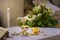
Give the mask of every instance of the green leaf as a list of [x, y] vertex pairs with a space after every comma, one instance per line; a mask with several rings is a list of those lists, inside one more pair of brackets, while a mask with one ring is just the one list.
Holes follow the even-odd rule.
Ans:
[[42, 22], [40, 21], [37, 23], [40, 27], [42, 24]]
[[34, 23], [29, 21], [27, 21], [27, 25], [31, 27], [35, 26], [34, 25]]
[[18, 26], [22, 26], [23, 25], [21, 21], [22, 20], [18, 20]]

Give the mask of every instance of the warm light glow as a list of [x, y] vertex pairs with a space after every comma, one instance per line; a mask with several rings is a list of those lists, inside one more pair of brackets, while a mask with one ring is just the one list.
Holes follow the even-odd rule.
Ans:
[[9, 8], [6, 9], [9, 10]]

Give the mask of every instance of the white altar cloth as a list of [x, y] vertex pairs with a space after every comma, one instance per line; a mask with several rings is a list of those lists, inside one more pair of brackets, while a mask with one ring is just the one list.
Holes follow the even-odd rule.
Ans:
[[[59, 28], [40, 28], [40, 30], [42, 33], [40, 33], [40, 35], [37, 36], [20, 36], [20, 35], [13, 36], [13, 38], [7, 38], [7, 40], [60, 40], [60, 29]], [[10, 34], [13, 34], [15, 32], [15, 33], [19, 33], [21, 31], [21, 28], [17, 26], [8, 28], [8, 30]], [[29, 33], [31, 33], [31, 28], [28, 31]], [[44, 33], [43, 33], [44, 32]]]

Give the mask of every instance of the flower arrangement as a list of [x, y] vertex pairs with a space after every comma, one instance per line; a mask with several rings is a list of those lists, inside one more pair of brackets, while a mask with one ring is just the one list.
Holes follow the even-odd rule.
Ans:
[[[27, 20], [26, 21], [24, 25], [28, 25], [30, 27], [53, 27], [57, 25], [58, 21], [54, 19], [53, 15], [52, 11], [53, 12], [51, 8], [48, 8], [44, 5], [36, 5], [31, 9], [33, 10], [30, 10], [28, 14], [23, 18]], [[20, 21], [18, 21], [18, 25], [21, 26], [22, 26], [24, 22], [23, 23]]]

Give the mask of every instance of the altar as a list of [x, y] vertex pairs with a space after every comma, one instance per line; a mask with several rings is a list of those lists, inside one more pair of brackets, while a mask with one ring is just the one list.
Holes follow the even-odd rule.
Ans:
[[[6, 40], [60, 40], [60, 29], [58, 28], [40, 28], [40, 32], [42, 33], [39, 33], [39, 35], [32, 36], [34, 35], [28, 36], [21, 36], [17, 34], [21, 32], [21, 28], [17, 26], [14, 27], [12, 27], [8, 28], [9, 34], [13, 34], [14, 33], [17, 35], [9, 35], [12, 37], [10, 38], [6, 38]], [[30, 33], [31, 33], [31, 29], [30, 27], [27, 31]]]

